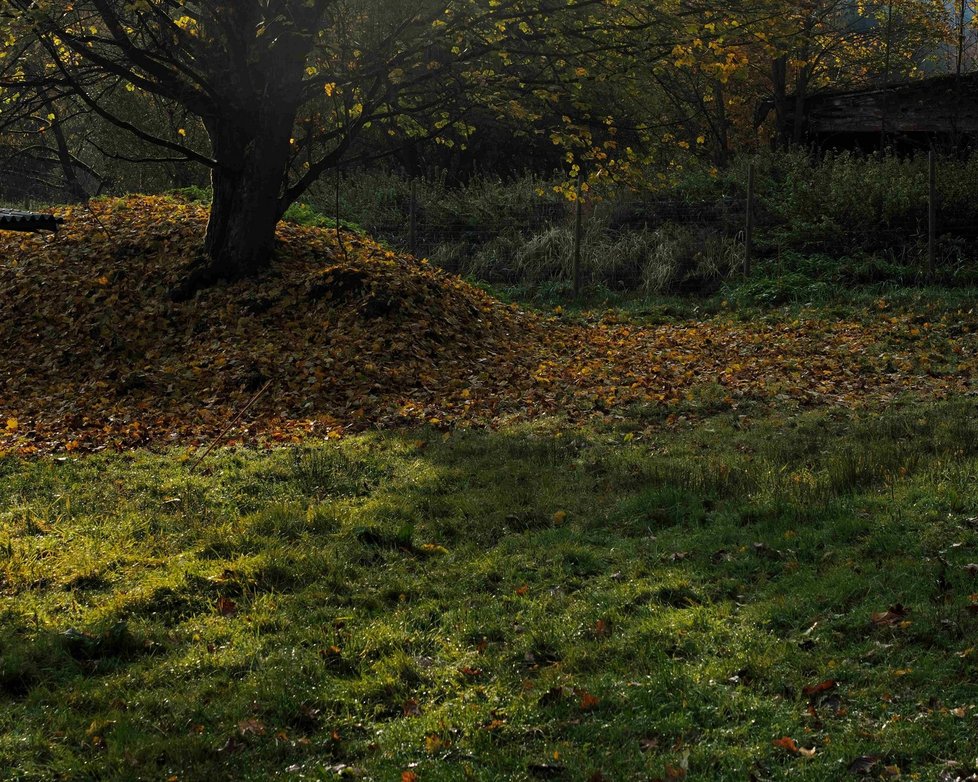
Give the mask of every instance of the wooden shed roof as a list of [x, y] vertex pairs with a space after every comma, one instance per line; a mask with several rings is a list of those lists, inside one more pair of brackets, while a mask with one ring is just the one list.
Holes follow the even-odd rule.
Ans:
[[878, 133], [884, 125], [888, 133], [937, 134], [955, 132], [973, 135], [978, 133], [978, 74], [971, 73], [960, 77], [950, 76], [933, 77], [894, 85], [841, 92], [828, 92], [810, 96], [805, 103], [804, 118], [809, 133], [821, 135], [841, 133]]

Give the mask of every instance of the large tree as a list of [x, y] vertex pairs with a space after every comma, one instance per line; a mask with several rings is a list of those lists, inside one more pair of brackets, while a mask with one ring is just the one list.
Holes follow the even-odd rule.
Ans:
[[[217, 279], [244, 277], [264, 267], [273, 252], [275, 227], [285, 211], [316, 179], [345, 159], [369, 127], [391, 136], [424, 136], [466, 127], [466, 109], [510, 87], [546, 103], [549, 87], [560, 83], [559, 73], [582, 67], [572, 61], [576, 54], [593, 58], [607, 30], [607, 14], [615, 14], [621, 32], [646, 32], [660, 15], [620, 9], [617, 0], [161, 0], [0, 0], [6, 31], [6, 72], [1, 86], [20, 99], [32, 91], [52, 98], [72, 96], [97, 116], [164, 150], [160, 156], [193, 161], [211, 169], [214, 197], [200, 265], [188, 282], [187, 291]], [[179, 107], [193, 119], [174, 134], [160, 133], [155, 125], [122, 110], [127, 92], [149, 96]]]

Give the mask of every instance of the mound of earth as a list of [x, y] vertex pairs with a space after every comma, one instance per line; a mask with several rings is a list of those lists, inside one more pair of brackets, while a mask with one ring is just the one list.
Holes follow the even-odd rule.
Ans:
[[505, 384], [507, 377], [529, 373], [526, 364], [539, 341], [537, 320], [426, 264], [344, 231], [339, 242], [335, 231], [282, 223], [275, 262], [260, 278], [206, 289], [189, 302], [174, 303], [167, 295], [193, 261], [206, 227], [206, 211], [199, 206], [161, 197], [132, 197], [65, 211], [65, 229], [55, 238], [7, 233], [0, 236], [0, 450], [73, 450], [201, 440], [216, 434], [268, 383], [268, 388], [249, 410], [239, 435], [285, 439], [310, 431], [327, 434], [349, 428], [465, 416], [473, 421], [498, 415], [498, 401], [476, 393], [481, 386]]
[[588, 419], [674, 422], [702, 414], [741, 409], [744, 402], [793, 406], [884, 404], [904, 394], [935, 397], [974, 392], [978, 379], [978, 318], [973, 312], [893, 312], [884, 301], [846, 321], [814, 311], [746, 319], [735, 314], [656, 325], [637, 323], [608, 313], [572, 319], [538, 317], [506, 305], [453, 276], [353, 234], [282, 224], [276, 260], [260, 278], [206, 289], [190, 301], [175, 304], [167, 294], [188, 272], [204, 234], [206, 215], [201, 207], [164, 198], [132, 197], [65, 212], [66, 228], [56, 239], [0, 233], [0, 452], [36, 453], [198, 443], [221, 437], [262, 443], [414, 423], [490, 426], [556, 414], [574, 422]]

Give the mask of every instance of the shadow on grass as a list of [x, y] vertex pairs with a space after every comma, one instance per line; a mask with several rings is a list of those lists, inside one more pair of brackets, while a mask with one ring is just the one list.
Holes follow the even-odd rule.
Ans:
[[[910, 773], [936, 773], [935, 757], [967, 759], [972, 733], [954, 710], [974, 699], [970, 638], [978, 627], [972, 601], [978, 445], [974, 403], [931, 406], [907, 404], [881, 414], [811, 413], [748, 422], [728, 413], [676, 431], [648, 430], [633, 424], [584, 431], [547, 423], [505, 431], [385, 433], [265, 453], [243, 450], [220, 453], [199, 476], [167, 456], [87, 457], [66, 463], [6, 461], [0, 484], [11, 501], [0, 520], [0, 605], [10, 618], [1, 637], [0, 760], [26, 780], [54, 774], [129, 779], [133, 774], [198, 779], [331, 778], [343, 773], [395, 779], [408, 769], [424, 780], [556, 778], [656, 779], [685, 772], [709, 779], [827, 779], [862, 755]], [[806, 754], [771, 744], [793, 736]], [[804, 689], [832, 681], [816, 698]]]

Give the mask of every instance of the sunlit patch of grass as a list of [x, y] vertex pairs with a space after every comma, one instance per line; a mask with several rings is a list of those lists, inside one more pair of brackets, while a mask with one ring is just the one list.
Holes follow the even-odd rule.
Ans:
[[[408, 768], [426, 780], [560, 778], [656, 779], [681, 770], [708, 779], [837, 779], [855, 758], [869, 754], [909, 775], [936, 776], [945, 759], [973, 762], [978, 617], [971, 598], [978, 586], [966, 565], [978, 560], [978, 452], [973, 401], [904, 405], [882, 413], [782, 412], [749, 421], [729, 412], [661, 433], [629, 421], [597, 430], [567, 429], [553, 422], [495, 432], [374, 434], [265, 453], [242, 449], [215, 454], [197, 474], [171, 456], [143, 454], [0, 463], [0, 766], [10, 778], [327, 779], [343, 772], [396, 780]], [[771, 744], [785, 735], [794, 738], [812, 758]], [[806, 696], [804, 687], [834, 681], [826, 695]], [[897, 619], [872, 621], [892, 607]]]

